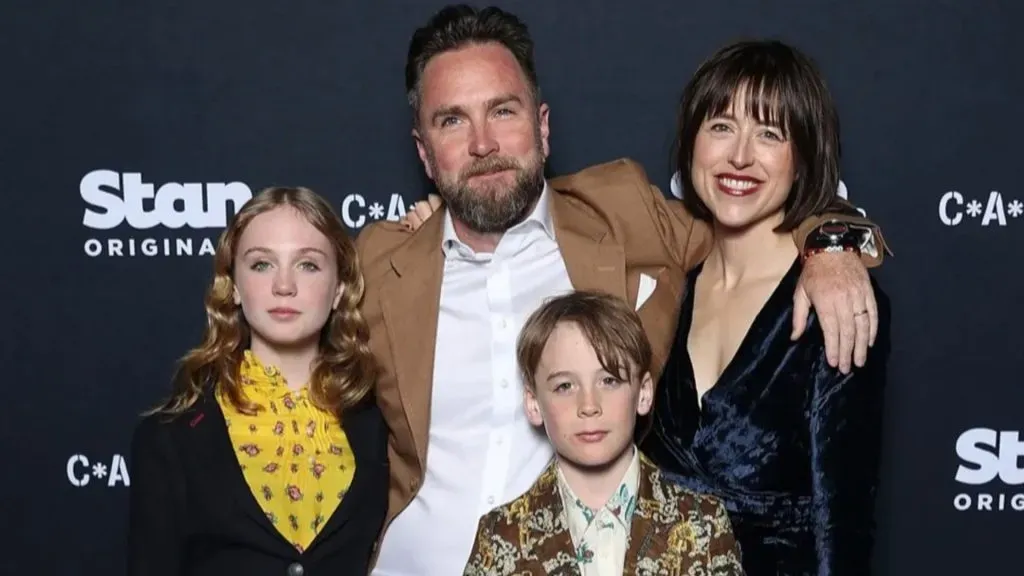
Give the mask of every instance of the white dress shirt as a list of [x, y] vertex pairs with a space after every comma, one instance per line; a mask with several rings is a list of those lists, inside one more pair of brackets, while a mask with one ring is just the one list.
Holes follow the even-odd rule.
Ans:
[[597, 510], [590, 509], [577, 497], [558, 468], [558, 481], [559, 491], [575, 551], [575, 555], [581, 576], [622, 576], [633, 516], [637, 506], [637, 497], [639, 482], [639, 453], [634, 447], [633, 458], [618, 487], [603, 507]]
[[425, 480], [412, 502], [395, 519], [386, 532], [374, 572], [375, 576], [450, 576], [462, 574], [472, 548], [479, 519], [490, 510], [516, 498], [530, 488], [554, 456], [546, 435], [527, 421], [523, 408], [523, 390], [515, 353], [516, 340], [525, 319], [547, 299], [573, 290], [557, 241], [549, 209], [551, 191], [546, 183], [539, 201], [529, 217], [505, 233], [492, 254], [476, 253], [457, 238], [450, 215], [445, 211], [442, 249], [445, 257], [436, 342]]

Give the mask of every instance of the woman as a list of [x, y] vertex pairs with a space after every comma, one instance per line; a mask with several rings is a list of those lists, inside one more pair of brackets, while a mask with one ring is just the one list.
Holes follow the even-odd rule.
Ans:
[[659, 383], [650, 430], [641, 447], [654, 462], [688, 488], [718, 496], [725, 504], [741, 548], [743, 566], [748, 575], [862, 575], [870, 574], [874, 500], [878, 469], [889, 321], [888, 301], [874, 284], [879, 310], [878, 337], [864, 367], [845, 375], [827, 365], [822, 331], [810, 325], [799, 340], [791, 341], [792, 294], [802, 266], [790, 230], [808, 214], [823, 212], [836, 198], [839, 169], [839, 132], [837, 111], [820, 75], [807, 57], [778, 42], [745, 42], [726, 47], [701, 66], [684, 91], [679, 116], [677, 165], [684, 184], [684, 202], [693, 214], [712, 223], [716, 234], [713, 249], [702, 265], [688, 275], [675, 344]]
[[221, 236], [214, 259], [215, 276], [206, 296], [207, 327], [202, 344], [183, 357], [171, 399], [148, 415], [137, 427], [132, 442], [128, 574], [142, 576], [366, 574], [386, 512], [388, 476], [385, 427], [374, 401], [373, 390], [378, 369], [368, 346], [368, 329], [359, 309], [364, 287], [355, 248], [329, 204], [308, 189], [270, 187], [245, 204]]

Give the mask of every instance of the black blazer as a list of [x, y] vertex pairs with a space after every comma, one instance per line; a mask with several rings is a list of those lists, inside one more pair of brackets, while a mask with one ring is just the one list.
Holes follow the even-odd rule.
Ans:
[[191, 409], [170, 421], [163, 415], [148, 416], [137, 426], [131, 444], [128, 561], [128, 576], [263, 576], [320, 576], [367, 575], [387, 510], [388, 469], [386, 447], [387, 430], [372, 397], [343, 416], [342, 424], [356, 459], [356, 472], [347, 494], [306, 551], [300, 554], [270, 523], [249, 488], [235, 456], [222, 411], [211, 393], [207, 393]]

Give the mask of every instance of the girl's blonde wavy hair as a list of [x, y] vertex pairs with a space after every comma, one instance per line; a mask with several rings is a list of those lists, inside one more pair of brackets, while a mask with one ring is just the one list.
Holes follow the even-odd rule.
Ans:
[[326, 201], [311, 190], [300, 187], [271, 187], [261, 191], [243, 206], [221, 234], [214, 257], [214, 279], [205, 296], [207, 323], [202, 343], [181, 358], [175, 379], [173, 393], [165, 403], [149, 412], [177, 415], [191, 408], [208, 386], [214, 386], [241, 412], [251, 414], [260, 408], [245, 397], [239, 381], [240, 367], [250, 340], [250, 329], [239, 306], [234, 303], [234, 263], [240, 236], [254, 217], [280, 207], [289, 207], [298, 211], [307, 221], [328, 238], [335, 251], [338, 274], [342, 295], [337, 309], [332, 311], [321, 333], [319, 350], [308, 385], [311, 401], [320, 408], [338, 416], [371, 394], [380, 369], [369, 347], [369, 329], [360, 309], [365, 287], [355, 246], [336, 213]]

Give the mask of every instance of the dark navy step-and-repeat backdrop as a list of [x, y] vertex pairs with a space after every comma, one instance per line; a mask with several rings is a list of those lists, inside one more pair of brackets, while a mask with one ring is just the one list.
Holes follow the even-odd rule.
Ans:
[[[122, 573], [129, 438], [137, 414], [166, 392], [174, 360], [198, 340], [203, 322], [202, 296], [210, 275], [212, 246], [230, 214], [256, 190], [272, 184], [306, 185], [330, 197], [354, 233], [376, 219], [396, 219], [429, 189], [415, 154], [403, 91], [403, 67], [409, 34], [442, 4], [434, 1], [315, 2], [233, 1], [205, 2], [14, 2], [0, 8], [3, 122], [0, 155], [3, 213], [3, 452], [7, 464], [0, 483], [4, 532], [3, 574], [114, 575]], [[520, 0], [502, 4], [527, 20], [535, 36], [541, 83], [552, 108], [552, 170], [558, 174], [625, 155], [641, 161], [667, 193], [675, 99], [700, 60], [738, 37], [774, 36], [799, 45], [819, 61], [841, 106], [844, 145], [843, 178], [847, 196], [884, 227], [895, 254], [878, 274], [894, 301], [894, 344], [878, 556], [879, 574], [1024, 574], [1019, 542], [1024, 534], [1024, 382], [1022, 378], [1024, 189], [1020, 175], [1024, 150], [1022, 5], [1013, 0], [722, 1], [701, 3], [665, 0], [541, 2]]]

